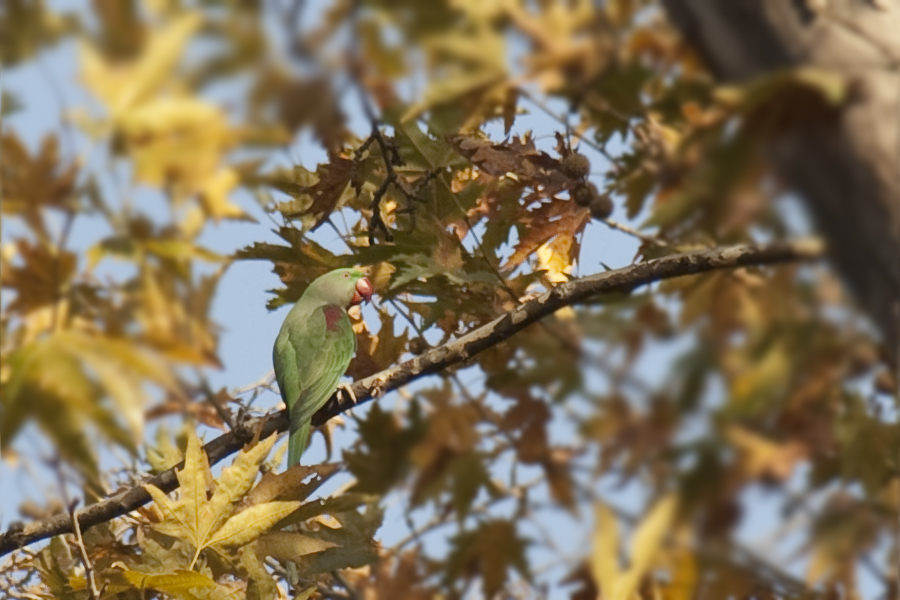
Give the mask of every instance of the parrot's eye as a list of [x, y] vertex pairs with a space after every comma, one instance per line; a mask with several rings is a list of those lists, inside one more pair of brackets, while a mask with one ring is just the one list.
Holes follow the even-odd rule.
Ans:
[[350, 274], [345, 272], [343, 275], [344, 278], [349, 278]]

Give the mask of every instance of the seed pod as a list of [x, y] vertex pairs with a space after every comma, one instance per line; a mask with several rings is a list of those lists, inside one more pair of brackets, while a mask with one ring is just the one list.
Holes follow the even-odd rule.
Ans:
[[609, 195], [596, 192], [596, 188], [593, 189], [595, 194], [590, 203], [590, 210], [591, 214], [594, 219], [603, 220], [609, 217], [612, 213], [614, 207], [611, 199]]
[[560, 166], [561, 172], [571, 179], [582, 179], [588, 175], [590, 171], [590, 162], [588, 158], [583, 155], [576, 153], [572, 153], [561, 160]]
[[428, 350], [430, 346], [422, 337], [417, 337], [413, 338], [409, 341], [409, 350], [412, 354], [419, 355], [423, 353]]
[[572, 193], [572, 198], [577, 205], [584, 207], [589, 207], [593, 197], [599, 194], [599, 193], [596, 187], [593, 183], [582, 181], [576, 185]]

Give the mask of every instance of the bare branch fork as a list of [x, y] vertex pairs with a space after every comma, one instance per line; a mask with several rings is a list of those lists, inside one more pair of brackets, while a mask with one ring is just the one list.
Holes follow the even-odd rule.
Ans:
[[[602, 294], [628, 292], [640, 286], [666, 279], [723, 269], [816, 259], [822, 255], [821, 245], [813, 240], [759, 245], [740, 245], [668, 256], [563, 283], [458, 339], [432, 349], [419, 356], [353, 383], [354, 402], [346, 394], [333, 396], [325, 406], [313, 416], [313, 425], [320, 425], [355, 406], [421, 378], [467, 361], [479, 353], [508, 339], [528, 326], [564, 307], [577, 304]], [[203, 446], [211, 465], [240, 450], [248, 442], [288, 430], [289, 418], [286, 410], [255, 418], [248, 417], [231, 430]], [[129, 513], [152, 500], [142, 487], [132, 487], [76, 512], [81, 531]], [[61, 514], [25, 525], [15, 524], [0, 536], [0, 556], [37, 541], [73, 531], [72, 515]], [[175, 471], [181, 464], [146, 481], [167, 493], [178, 487]]]

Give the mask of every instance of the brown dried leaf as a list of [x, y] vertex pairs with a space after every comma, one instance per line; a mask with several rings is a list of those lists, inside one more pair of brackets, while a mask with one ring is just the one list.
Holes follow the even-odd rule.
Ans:
[[529, 570], [525, 551], [529, 541], [520, 537], [513, 522], [505, 520], [484, 521], [477, 530], [464, 532], [452, 539], [452, 549], [448, 560], [446, 577], [454, 579], [460, 577], [470, 578], [479, 574], [482, 579], [485, 598], [492, 598], [502, 589], [508, 579], [508, 571], [511, 567], [525, 577], [529, 578]]
[[75, 275], [77, 264], [76, 254], [66, 251], [59, 254], [44, 244], [35, 245], [22, 238], [16, 242], [17, 254], [23, 264], [16, 266], [7, 261], [5, 255], [0, 273], [0, 285], [5, 288], [10, 288], [16, 292], [16, 296], [5, 309], [11, 312], [27, 313], [42, 307], [59, 301], [68, 283]]
[[580, 249], [580, 242], [577, 237], [591, 220], [590, 213], [587, 209], [578, 206], [571, 200], [552, 199], [547, 203], [540, 204], [537, 209], [528, 212], [516, 223], [520, 233], [520, 239], [513, 252], [503, 267], [507, 271], [515, 269], [547, 242], [558, 236], [564, 240], [571, 240], [571, 242], [556, 244], [567, 252], [566, 259], [570, 265], [576, 258]]
[[57, 137], [49, 135], [44, 138], [40, 148], [34, 156], [30, 155], [27, 148], [12, 130], [7, 129], [0, 137], [0, 196], [3, 200], [1, 209], [3, 213], [20, 215], [34, 232], [41, 236], [47, 236], [41, 211], [43, 208], [50, 207], [65, 210], [72, 210], [68, 203], [74, 188], [78, 168], [74, 163], [63, 169], [59, 163], [59, 145]]
[[339, 466], [336, 462], [311, 466], [303, 465], [293, 465], [284, 472], [279, 474], [269, 471], [265, 473], [257, 486], [247, 495], [243, 504], [249, 506], [267, 503], [276, 500], [303, 500], [324, 483], [339, 470]]
[[318, 216], [311, 230], [318, 228], [330, 215], [339, 202], [350, 181], [353, 171], [353, 161], [332, 153], [330, 157], [330, 162], [320, 166], [317, 170], [318, 180], [314, 185], [302, 188], [302, 192], [309, 195], [313, 202], [303, 213]]

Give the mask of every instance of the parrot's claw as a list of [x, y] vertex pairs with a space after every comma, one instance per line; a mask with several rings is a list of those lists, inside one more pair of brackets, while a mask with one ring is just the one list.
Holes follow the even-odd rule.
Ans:
[[354, 405], [357, 403], [357, 399], [351, 385], [343, 383], [339, 383], [336, 389], [338, 396], [340, 402], [343, 403], [344, 394], [346, 394], [351, 400]]
[[376, 398], [379, 398], [384, 395], [384, 391], [383, 386], [388, 380], [379, 378], [374, 383], [371, 389], [371, 395]]

